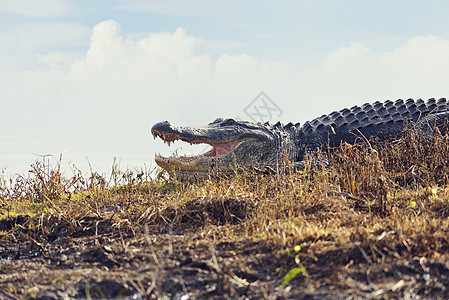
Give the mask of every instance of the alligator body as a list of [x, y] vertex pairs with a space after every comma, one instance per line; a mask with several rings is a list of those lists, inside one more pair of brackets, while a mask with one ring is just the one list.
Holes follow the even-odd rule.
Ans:
[[405, 122], [410, 121], [415, 122], [415, 127], [425, 134], [431, 134], [433, 128], [443, 125], [444, 120], [449, 119], [449, 102], [443, 98], [437, 100], [432, 98], [426, 101], [413, 99], [381, 102], [348, 108], [325, 115], [307, 122], [303, 125], [290, 123], [286, 124], [255, 123], [230, 119], [218, 119], [206, 126], [200, 127], [177, 127], [166, 121], [155, 124], [151, 131], [154, 137], [159, 137], [169, 144], [177, 139], [193, 144], [210, 144], [213, 148], [204, 154], [193, 156], [179, 156], [163, 157], [157, 154], [155, 158], [157, 164], [170, 172], [174, 172], [180, 175], [206, 174], [211, 171], [217, 171], [226, 173], [235, 172], [236, 167], [278, 170], [283, 161], [291, 161], [297, 169], [302, 166], [306, 155], [323, 146], [337, 147], [344, 142], [352, 144], [360, 140], [375, 138], [381, 141], [400, 137], [403, 131]]

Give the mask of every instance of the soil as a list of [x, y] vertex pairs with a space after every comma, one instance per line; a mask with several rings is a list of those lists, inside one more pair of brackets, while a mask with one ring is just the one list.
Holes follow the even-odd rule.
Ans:
[[[379, 231], [376, 244], [368, 244], [362, 234], [346, 240], [305, 240], [305, 245], [297, 254], [271, 248], [264, 238], [243, 239], [230, 241], [220, 239], [220, 231], [240, 231], [240, 221], [246, 217], [235, 210], [232, 218], [214, 217], [213, 209], [209, 208], [210, 217], [207, 222], [196, 220], [200, 216], [192, 215], [176, 228], [163, 228], [144, 225], [142, 232], [128, 232], [110, 224], [106, 217], [85, 217], [76, 221], [81, 225], [74, 230], [63, 220], [55, 220], [46, 243], [37, 240], [21, 239], [18, 231], [16, 241], [0, 242], [0, 298], [5, 299], [68, 299], [283, 299], [446, 299], [449, 294], [449, 255], [442, 255], [430, 259], [420, 255], [420, 250], [407, 249], [408, 244], [396, 245], [394, 249], [382, 241], [399, 234], [394, 231]], [[20, 227], [23, 234], [31, 218], [24, 216], [0, 220], [0, 229], [5, 231]], [[285, 287], [280, 284], [289, 270], [296, 266], [295, 259], [299, 258], [306, 271], [298, 274]], [[321, 217], [323, 207], [307, 208], [310, 219]], [[354, 214], [364, 215], [368, 213], [355, 210]], [[204, 226], [198, 227], [199, 222], [203, 222]]]

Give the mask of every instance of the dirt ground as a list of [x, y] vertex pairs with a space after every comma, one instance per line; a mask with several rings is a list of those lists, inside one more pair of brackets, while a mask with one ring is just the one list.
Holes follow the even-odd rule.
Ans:
[[[338, 240], [330, 235], [317, 238], [312, 235], [302, 237], [303, 248], [298, 252], [273, 249], [268, 240], [262, 237], [226, 241], [224, 232], [231, 232], [236, 236], [243, 235], [241, 224], [248, 217], [241, 213], [234, 203], [211, 199], [220, 205], [226, 204], [235, 208], [228, 219], [222, 219], [227, 214], [211, 205], [190, 204], [199, 210], [187, 210], [176, 227], [167, 226], [166, 228], [144, 225], [141, 233], [127, 232], [111, 221], [115, 212], [108, 212], [99, 217], [85, 217], [78, 220], [76, 228], [63, 219], [55, 217], [46, 221], [50, 229], [46, 243], [35, 240], [22, 240], [18, 237], [30, 227], [32, 220], [26, 216], [0, 220], [0, 229], [4, 231], [20, 229], [14, 233], [18, 236], [15, 242], [0, 242], [0, 294], [2, 299], [66, 299], [70, 298], [87, 299], [295, 299], [446, 299], [449, 294], [449, 246], [445, 226], [438, 228], [438, 222], [431, 226], [437, 234], [429, 250], [425, 244], [421, 249], [416, 240], [426, 238], [415, 232], [399, 232], [392, 217], [373, 217], [371, 212], [351, 206], [342, 206], [352, 217], [346, 221], [352, 227], [365, 222], [381, 222], [379, 229], [368, 234], [361, 229], [352, 231], [351, 236]], [[296, 213], [305, 217], [305, 222], [330, 217], [337, 212], [335, 206], [319, 203], [315, 205], [306, 205]], [[305, 269], [283, 287], [282, 280], [298, 259]], [[194, 220], [200, 214], [209, 214], [208, 221], [201, 226]], [[122, 215], [119, 220], [126, 222], [126, 218]], [[337, 223], [335, 231], [342, 225]], [[337, 196], [335, 201], [342, 201]]]

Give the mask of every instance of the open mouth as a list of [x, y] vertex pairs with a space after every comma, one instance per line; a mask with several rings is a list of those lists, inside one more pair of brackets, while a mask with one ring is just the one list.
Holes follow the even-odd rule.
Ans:
[[186, 142], [190, 144], [204, 144], [209, 145], [213, 148], [202, 154], [192, 156], [190, 155], [182, 155], [180, 156], [175, 152], [173, 157], [181, 161], [187, 162], [195, 159], [199, 157], [206, 157], [210, 158], [224, 156], [234, 151], [238, 144], [238, 140], [228, 142], [220, 143], [214, 143], [210, 141], [204, 139], [196, 138], [189, 138], [183, 137], [175, 133], [167, 133], [161, 132], [157, 130], [152, 130], [152, 134], [154, 138], [158, 137], [162, 139], [166, 143], [170, 146], [172, 142], [180, 140]]

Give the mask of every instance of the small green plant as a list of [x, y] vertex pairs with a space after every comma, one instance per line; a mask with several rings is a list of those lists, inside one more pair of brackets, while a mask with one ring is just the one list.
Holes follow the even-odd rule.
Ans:
[[295, 254], [294, 262], [298, 266], [291, 269], [287, 273], [282, 279], [279, 285], [282, 287], [285, 287], [289, 285], [292, 279], [293, 280], [298, 274], [302, 274], [306, 277], [308, 277], [308, 275], [307, 271], [305, 267], [300, 261], [300, 257], [301, 255], [300, 253], [301, 249], [307, 244], [304, 242], [302, 243], [294, 246], [292, 252], [288, 247], [286, 250], [288, 258]]
[[289, 285], [291, 280], [295, 278], [297, 275], [301, 273], [304, 274], [305, 270], [305, 268], [303, 267], [294, 267], [284, 276], [280, 284], [281, 287], [285, 287]]

